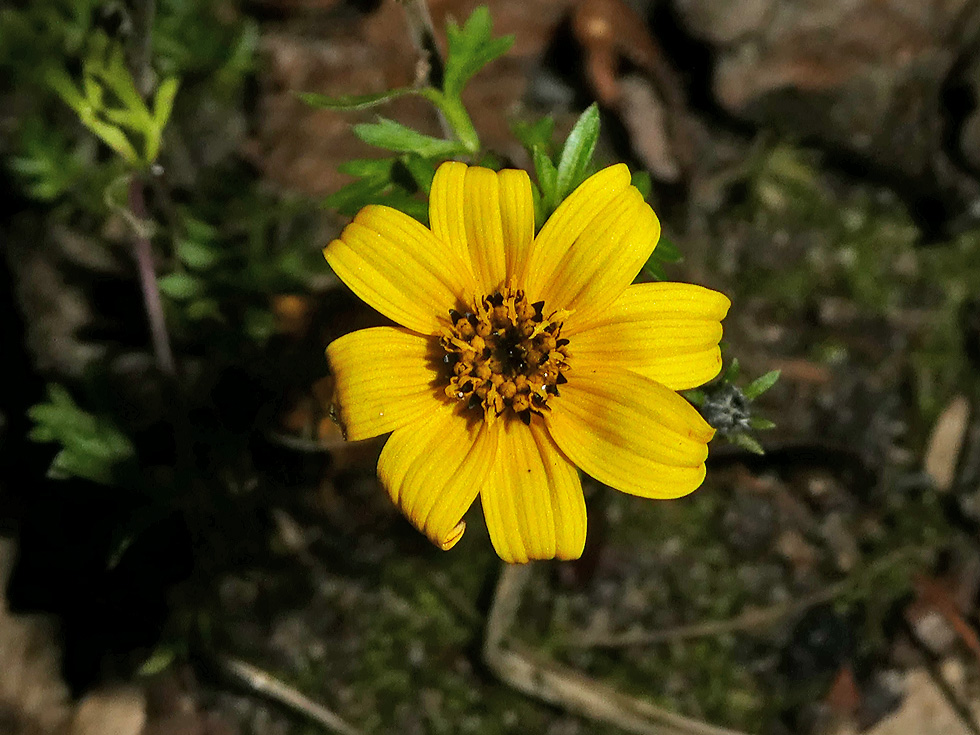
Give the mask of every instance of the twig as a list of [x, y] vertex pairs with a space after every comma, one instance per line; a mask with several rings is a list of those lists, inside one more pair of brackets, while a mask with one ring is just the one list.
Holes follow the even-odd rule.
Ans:
[[[418, 54], [415, 84], [420, 87], [429, 86], [441, 89], [444, 72], [444, 62], [440, 53], [433, 23], [427, 0], [399, 0], [404, 9], [409, 35]], [[437, 110], [440, 127], [444, 137], [451, 139], [455, 136], [452, 128], [441, 111]]]
[[322, 705], [310, 699], [292, 687], [262, 670], [241, 660], [229, 657], [217, 656], [215, 660], [222, 672], [240, 684], [265, 697], [309, 719], [328, 731], [342, 735], [361, 735], [360, 731], [348, 724], [333, 712]]
[[146, 96], [150, 93], [153, 83], [152, 69], [150, 65], [152, 54], [152, 27], [156, 10], [156, 0], [138, 0], [133, 6], [133, 42], [130, 46], [129, 60], [135, 83], [141, 95]]
[[917, 653], [928, 674], [948, 704], [966, 728], [974, 735], [980, 735], [980, 726], [970, 706], [959, 697], [950, 683], [943, 675], [936, 659], [932, 654], [928, 647], [920, 638], [912, 625], [907, 620], [903, 620], [902, 624], [912, 643], [913, 650]]
[[846, 583], [839, 582], [802, 599], [744, 613], [731, 619], [709, 621], [654, 631], [639, 630], [620, 634], [598, 635], [581, 634], [559, 643], [558, 647], [573, 648], [619, 648], [648, 645], [704, 637], [711, 637], [739, 631], [769, 626], [801, 613], [817, 605], [833, 600], [846, 589]]
[[[139, 227], [135, 228], [134, 253], [142, 292], [148, 319], [155, 356], [161, 372], [170, 377], [176, 376], [175, 363], [169, 340], [161, 299], [153, 263], [151, 243], [146, 233]], [[128, 200], [130, 209], [138, 223], [146, 222], [147, 216], [143, 185], [138, 174], [134, 174], [130, 180], [128, 190]]]
[[409, 34], [419, 56], [415, 83], [420, 86], [430, 85], [437, 88], [441, 87], [444, 71], [444, 64], [438, 46], [431, 14], [426, 0], [400, 0], [405, 12]]
[[505, 565], [498, 582], [487, 623], [483, 653], [486, 664], [505, 683], [529, 696], [542, 700], [593, 720], [609, 723], [638, 735], [745, 735], [737, 731], [715, 726], [679, 715], [645, 701], [627, 696], [595, 680], [539, 656], [506, 645], [506, 637], [520, 605], [521, 595], [530, 577], [531, 567], [525, 566]]
[[856, 585], [855, 576], [873, 576], [911, 554], [926, 551], [922, 549], [901, 549], [880, 559], [858, 574], [838, 581], [799, 599], [771, 606], [764, 609], [750, 611], [729, 619], [708, 621], [653, 631], [642, 630], [601, 636], [581, 633], [559, 643], [558, 647], [573, 648], [618, 648], [649, 645], [688, 639], [714, 636], [773, 625], [785, 619], [799, 615], [811, 608], [838, 598]]
[[[154, 352], [161, 373], [171, 378], [176, 375], [175, 363], [169, 340], [153, 260], [151, 243], [143, 225], [148, 219], [143, 180], [139, 173], [134, 173], [129, 180], [128, 191], [128, 206], [135, 221], [133, 226], [135, 237], [133, 249], [150, 329]], [[134, 5], [134, 32], [129, 52], [129, 59], [132, 76], [141, 95], [145, 97], [149, 95], [152, 85], [152, 70], [150, 65], [152, 52], [152, 30], [156, 9], [156, 0], [138, 0]]]

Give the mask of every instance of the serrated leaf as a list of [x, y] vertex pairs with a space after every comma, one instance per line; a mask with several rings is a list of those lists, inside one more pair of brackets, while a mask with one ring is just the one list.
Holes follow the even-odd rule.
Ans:
[[742, 432], [738, 433], [727, 435], [727, 439], [733, 444], [741, 448], [754, 454], [761, 455], [765, 454], [764, 448], [755, 438], [748, 434]]
[[563, 200], [577, 185], [583, 181], [590, 165], [598, 138], [600, 125], [598, 105], [594, 102], [581, 115], [567, 138], [560, 157], [557, 169], [557, 201]]
[[204, 282], [200, 279], [185, 273], [172, 273], [157, 279], [158, 287], [161, 293], [176, 301], [186, 301], [202, 295], [205, 289]]
[[467, 82], [485, 66], [508, 51], [514, 43], [514, 35], [492, 39], [492, 21], [489, 9], [485, 6], [477, 7], [461, 28], [452, 21], [447, 25], [448, 51], [443, 80], [443, 91], [448, 96], [458, 98]]
[[753, 417], [749, 419], [749, 426], [754, 430], [770, 430], [776, 428], [776, 423], [768, 419], [761, 417]]
[[749, 400], [754, 400], [773, 387], [778, 380], [781, 372], [780, 370], [773, 370], [758, 378], [751, 382], [744, 392], [745, 397]]
[[75, 404], [73, 398], [63, 386], [52, 384], [47, 387], [47, 399], [45, 403], [34, 405], [28, 411], [28, 415], [35, 424], [28, 436], [35, 441], [60, 443], [62, 448], [55, 457], [48, 472], [49, 476], [58, 479], [75, 476], [106, 484], [113, 482], [113, 466], [134, 457], [135, 450], [128, 437], [107, 419], [88, 413]]
[[413, 153], [430, 158], [451, 157], [465, 152], [458, 142], [429, 136], [389, 119], [379, 118], [378, 122], [358, 124], [353, 127], [353, 131], [359, 139], [371, 145], [400, 153]]
[[401, 97], [412, 95], [420, 95], [429, 98], [434, 90], [430, 88], [400, 88], [376, 93], [368, 94], [331, 96], [315, 93], [301, 92], [296, 95], [307, 104], [316, 108], [337, 111], [354, 111], [368, 109]]

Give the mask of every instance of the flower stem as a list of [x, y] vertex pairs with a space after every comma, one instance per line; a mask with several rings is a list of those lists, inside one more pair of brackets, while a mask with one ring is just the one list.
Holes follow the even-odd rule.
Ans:
[[441, 99], [440, 109], [452, 129], [455, 136], [469, 153], [474, 154], [478, 153], [480, 149], [480, 141], [477, 132], [467, 111], [460, 98], [446, 95], [440, 95]]
[[[164, 314], [153, 262], [151, 244], [148, 236], [143, 228], [136, 227], [133, 247], [140, 283], [149, 324], [154, 353], [161, 372], [169, 377], [176, 377], [175, 363], [166, 327]], [[143, 184], [138, 174], [134, 174], [130, 179], [128, 191], [129, 207], [138, 224], [146, 221], [147, 215]]]

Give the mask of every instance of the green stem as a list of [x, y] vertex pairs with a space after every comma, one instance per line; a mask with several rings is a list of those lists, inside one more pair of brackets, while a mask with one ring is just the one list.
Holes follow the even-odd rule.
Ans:
[[428, 95], [430, 100], [439, 108], [453, 132], [455, 136], [469, 153], [474, 154], [479, 153], [481, 146], [479, 137], [471, 119], [462, 102], [458, 97], [449, 97], [433, 89], [433, 94]]

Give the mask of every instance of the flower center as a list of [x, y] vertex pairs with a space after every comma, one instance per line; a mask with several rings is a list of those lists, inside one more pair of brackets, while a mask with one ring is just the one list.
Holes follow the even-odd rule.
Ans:
[[532, 413], [540, 414], [549, 409], [548, 400], [559, 395], [558, 385], [568, 382], [562, 373], [568, 370], [568, 340], [560, 338], [562, 322], [568, 312], [561, 311], [544, 316], [544, 302], [529, 303], [522, 290], [502, 289], [475, 301], [474, 311], [465, 313], [449, 310], [453, 326], [443, 332], [440, 342], [446, 353], [442, 359], [451, 371], [445, 393], [449, 398], [463, 402], [471, 410], [482, 406], [485, 420], [489, 423], [509, 410], [526, 424], [530, 423]]

